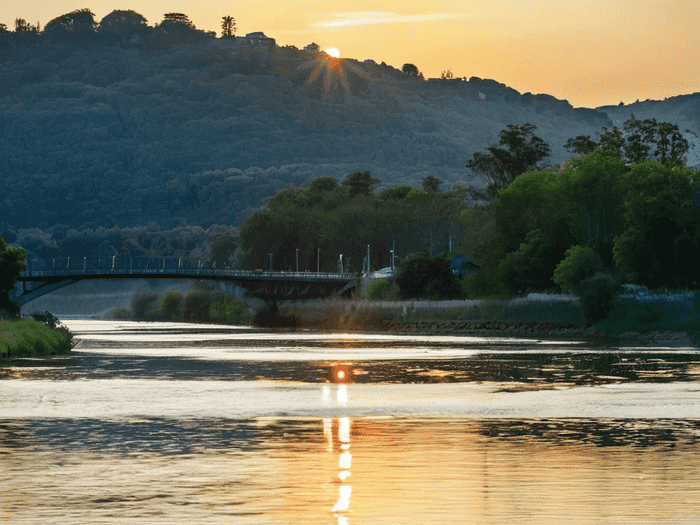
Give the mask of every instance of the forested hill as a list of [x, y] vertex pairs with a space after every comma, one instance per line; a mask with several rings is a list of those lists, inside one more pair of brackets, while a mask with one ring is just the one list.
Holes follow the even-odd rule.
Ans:
[[468, 182], [465, 164], [472, 154], [498, 141], [499, 132], [508, 124], [531, 123], [552, 149], [551, 163], [559, 163], [572, 156], [562, 147], [568, 138], [583, 134], [593, 135], [612, 123], [606, 115], [591, 109], [578, 109], [547, 95], [523, 94], [489, 79], [421, 81], [387, 65], [351, 60], [330, 63], [327, 56], [293, 48], [250, 44], [246, 39], [205, 36], [192, 43], [149, 47], [134, 40], [122, 45], [95, 41], [86, 46], [48, 40], [26, 45], [20, 39], [2, 41], [0, 56], [0, 174], [0, 233], [36, 227], [60, 237], [69, 229], [140, 226], [156, 220], [163, 229], [185, 223], [202, 225], [221, 224], [238, 225], [277, 191], [290, 183], [301, 186], [317, 176], [328, 175], [341, 178], [353, 171], [371, 171], [384, 187], [399, 183], [417, 185], [429, 174], [441, 178], [447, 188], [458, 182]]

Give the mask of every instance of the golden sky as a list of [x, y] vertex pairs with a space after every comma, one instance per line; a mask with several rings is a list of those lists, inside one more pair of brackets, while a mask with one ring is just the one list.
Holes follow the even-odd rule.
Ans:
[[546, 93], [580, 106], [589, 107], [648, 99], [657, 99], [700, 91], [700, 2], [693, 0], [351, 0], [239, 0], [235, 1], [153, 0], [143, 4], [128, 0], [82, 2], [74, 0], [10, 0], [1, 2], [0, 21], [12, 27], [17, 16], [44, 25], [51, 19], [78, 8], [89, 7], [99, 20], [114, 9], [133, 9], [146, 17], [150, 25], [158, 23], [165, 12], [184, 12], [200, 29], [220, 31], [221, 16], [230, 15], [237, 19], [238, 35], [259, 30], [276, 39], [278, 45], [304, 46], [314, 41], [324, 48], [337, 47], [343, 57], [363, 60], [368, 58], [400, 68], [405, 63], [414, 63], [426, 77], [436, 77], [449, 68], [456, 77], [473, 76], [495, 79], [521, 92]]

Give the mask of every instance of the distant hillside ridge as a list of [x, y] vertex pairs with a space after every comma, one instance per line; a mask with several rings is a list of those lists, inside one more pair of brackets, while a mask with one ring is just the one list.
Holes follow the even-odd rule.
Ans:
[[[381, 180], [381, 188], [396, 184], [420, 185], [422, 177], [439, 176], [446, 189], [457, 183], [470, 183], [466, 162], [473, 154], [498, 141], [499, 132], [509, 124], [531, 123], [553, 150], [548, 163], [555, 166], [573, 156], [563, 146], [569, 138], [584, 134], [594, 136], [613, 123], [606, 111], [578, 108], [548, 95], [521, 94], [497, 81], [479, 78], [424, 81], [374, 61], [330, 60], [325, 54], [272, 45], [248, 45], [239, 38], [204, 38], [199, 42], [145, 50], [143, 46], [93, 44], [83, 47], [66, 43], [4, 46], [0, 59], [0, 154], [3, 158], [0, 232], [36, 228], [63, 235], [69, 229], [133, 227], [156, 221], [163, 229], [191, 223], [205, 228], [213, 224], [238, 225], [287, 184], [304, 185], [316, 176], [329, 175], [340, 178], [354, 171], [369, 171]], [[687, 120], [688, 129], [700, 135], [697, 121]]]

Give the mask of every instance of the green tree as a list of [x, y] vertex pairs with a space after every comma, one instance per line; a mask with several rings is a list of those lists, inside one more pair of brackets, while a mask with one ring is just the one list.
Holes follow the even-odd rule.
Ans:
[[617, 267], [623, 271], [631, 281], [651, 287], [676, 287], [695, 286], [700, 280], [700, 272], [696, 262], [700, 256], [700, 193], [698, 189], [700, 177], [693, 169], [680, 166], [663, 165], [655, 161], [647, 161], [634, 165], [624, 177], [624, 230], [616, 237], [614, 245], [614, 259]]
[[131, 307], [134, 319], [146, 319], [153, 318], [155, 313], [155, 307], [157, 303], [157, 296], [155, 293], [145, 292], [138, 292], [132, 300]]
[[234, 18], [230, 16], [223, 16], [222, 19], [222, 37], [233, 37], [237, 29], [236, 22]]
[[371, 194], [375, 186], [379, 184], [380, 180], [372, 176], [370, 171], [364, 172], [354, 172], [347, 175], [342, 181], [342, 185], [346, 190], [350, 198], [353, 198], [359, 195], [363, 195], [367, 196]]
[[399, 293], [402, 298], [450, 299], [459, 297], [461, 293], [457, 279], [450, 269], [450, 260], [445, 257], [431, 257], [426, 251], [418, 253], [409, 254], [399, 267], [395, 282], [399, 289]]
[[9, 247], [2, 236], [0, 236], [0, 309], [6, 310], [14, 314], [20, 313], [17, 305], [10, 300], [9, 295], [21, 273], [26, 269], [26, 253], [24, 249], [20, 248], [13, 248]]
[[565, 292], [571, 291], [585, 279], [593, 276], [604, 269], [601, 258], [589, 246], [572, 246], [566, 253], [566, 256], [556, 268], [554, 274], [554, 282]]
[[432, 176], [428, 176], [422, 179], [422, 187], [426, 193], [435, 193], [439, 192], [439, 187], [442, 182], [438, 177]]
[[536, 126], [528, 123], [520, 125], [508, 125], [506, 129], [500, 132], [500, 139], [498, 143], [487, 148], [488, 153], [475, 153], [472, 159], [468, 161], [466, 167], [471, 169], [473, 173], [472, 178], [477, 177], [486, 183], [485, 192], [477, 195], [491, 200], [496, 198], [499, 190], [506, 187], [520, 175], [531, 170], [537, 169], [538, 163], [550, 155], [550, 147], [542, 139], [533, 134]]
[[593, 151], [597, 148], [598, 144], [591, 139], [589, 135], [580, 135], [576, 137], [568, 140], [564, 147], [575, 153], [579, 155], [583, 155], [589, 153]]
[[182, 319], [182, 316], [184, 304], [184, 299], [182, 293], [176, 290], [170, 290], [166, 292], [161, 300], [160, 309], [160, 317], [163, 319], [173, 321]]
[[233, 263], [233, 257], [239, 245], [238, 238], [230, 235], [219, 236], [212, 244], [211, 249], [211, 259], [215, 264], [217, 268], [231, 267]]

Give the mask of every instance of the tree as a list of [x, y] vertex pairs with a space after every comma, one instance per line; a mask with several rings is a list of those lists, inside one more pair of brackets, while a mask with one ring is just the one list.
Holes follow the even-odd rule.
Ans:
[[348, 193], [350, 198], [360, 195], [370, 195], [375, 185], [379, 184], [380, 180], [372, 176], [370, 171], [364, 172], [354, 172], [347, 175], [342, 181], [342, 185]]
[[139, 35], [144, 35], [148, 28], [147, 23], [147, 19], [140, 14], [132, 10], [114, 10], [107, 15], [100, 21], [99, 28], [100, 32], [113, 35], [119, 39], [131, 38], [134, 34]]
[[633, 165], [624, 178], [624, 230], [614, 239], [614, 259], [618, 268], [626, 273], [628, 280], [651, 287], [675, 287], [696, 286], [700, 281], [700, 273], [696, 262], [700, 257], [700, 197], [698, 189], [698, 175], [693, 169], [677, 166], [665, 166], [656, 161], [648, 161]]
[[520, 125], [508, 125], [506, 129], [501, 131], [498, 144], [487, 147], [488, 153], [475, 153], [472, 159], [468, 161], [466, 166], [474, 172], [472, 178], [477, 177], [482, 179], [486, 184], [485, 192], [476, 194], [478, 196], [493, 200], [497, 195], [499, 190], [508, 186], [515, 178], [523, 173], [537, 169], [539, 162], [550, 155], [550, 147], [542, 139], [534, 135], [535, 125], [527, 123]]
[[222, 37], [233, 37], [237, 29], [236, 22], [234, 18], [230, 16], [223, 16], [222, 19]]
[[181, 13], [166, 13], [162, 22], [161, 21], [161, 26], [166, 26], [170, 24], [177, 24], [186, 26], [192, 29], [196, 29], [194, 24], [189, 20], [188, 15]]
[[17, 18], [15, 21], [15, 33], [33, 32], [32, 31], [36, 32], [37, 28], [28, 23], [25, 19]]
[[422, 179], [423, 185], [422, 183], [423, 188], [426, 193], [439, 193], [439, 187], [442, 182], [438, 177], [432, 176], [428, 176]]
[[564, 147], [569, 150], [579, 155], [583, 155], [591, 152], [595, 150], [597, 146], [597, 143], [591, 139], [589, 135], [580, 135], [576, 137], [568, 140]]
[[401, 262], [395, 282], [399, 289], [399, 293], [402, 298], [415, 298], [448, 299], [460, 297], [460, 291], [458, 282], [450, 267], [450, 260], [444, 257], [430, 257], [427, 252], [423, 252], [410, 254]]
[[94, 34], [96, 26], [93, 13], [88, 9], [84, 8], [65, 14], [53, 19], [47, 23], [43, 33], [56, 40], [66, 40], [82, 45], [86, 45]]
[[233, 257], [239, 244], [236, 237], [229, 235], [225, 235], [217, 238], [211, 246], [211, 260], [215, 263], [217, 268], [223, 268], [227, 265], [230, 266], [233, 261]]
[[9, 293], [13, 288], [17, 279], [26, 268], [26, 253], [24, 249], [20, 248], [13, 248], [9, 247], [2, 236], [0, 236], [0, 309], [4, 309], [14, 313], [19, 313], [17, 306], [9, 299]]
[[605, 149], [616, 152], [630, 163], [638, 163], [648, 160], [656, 160], [665, 165], [670, 163], [675, 164], [682, 163], [689, 148], [689, 143], [682, 135], [676, 125], [668, 123], [661, 123], [653, 119], [638, 120], [633, 115], [623, 124], [624, 132], [616, 126], [609, 130], [604, 126], [597, 142], [592, 140], [589, 135], [581, 135], [567, 141], [565, 148], [575, 151], [578, 155], [589, 153], [596, 149]]
[[592, 277], [603, 269], [600, 257], [589, 246], [572, 246], [566, 253], [566, 256], [556, 268], [554, 272], [554, 282], [558, 284], [564, 293], [572, 290], [586, 278]]
[[455, 77], [450, 69], [447, 70], [441, 72], [441, 79], [445, 80], [446, 79], [452, 79]]

